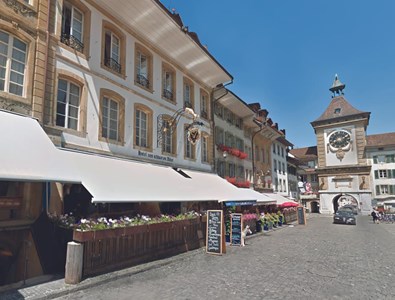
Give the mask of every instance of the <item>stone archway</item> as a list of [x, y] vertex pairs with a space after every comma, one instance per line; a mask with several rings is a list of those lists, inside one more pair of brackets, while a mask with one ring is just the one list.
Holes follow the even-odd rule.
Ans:
[[358, 201], [352, 196], [348, 194], [342, 194], [335, 196], [333, 199], [333, 209], [335, 213], [336, 213], [339, 208], [345, 205], [351, 205], [356, 207], [357, 209], [358, 207]]
[[310, 205], [311, 207], [311, 213], [319, 213], [319, 202], [316, 201], [312, 201]]

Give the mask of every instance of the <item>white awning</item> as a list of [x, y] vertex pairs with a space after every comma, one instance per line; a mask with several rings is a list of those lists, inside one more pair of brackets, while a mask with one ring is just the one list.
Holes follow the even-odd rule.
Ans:
[[248, 195], [255, 198], [257, 202], [257, 204], [276, 204], [276, 200], [271, 198], [264, 194], [256, 191], [252, 189], [247, 188], [241, 189], [243, 188], [239, 189], [242, 190], [245, 195]]
[[78, 178], [69, 175], [68, 172], [63, 172], [66, 168], [66, 163], [58, 158], [58, 151], [46, 134], [38, 122], [38, 121], [32, 118], [0, 110], [0, 142], [1, 140], [0, 153], [1, 160], [0, 167], [0, 180], [13, 181], [45, 181], [68, 182], [79, 182]]
[[221, 202], [226, 201], [256, 201], [256, 197], [250, 194], [246, 194], [243, 190], [235, 186], [227, 181], [216, 174], [212, 173], [202, 172], [188, 170], [182, 169], [184, 170], [178, 169], [178, 170], [183, 172], [190, 177], [191, 177], [189, 181], [185, 181], [185, 186], [180, 188], [185, 191], [184, 193], [190, 197], [200, 199], [206, 201], [217, 201]]
[[140, 202], [157, 201], [161, 202], [184, 201], [223, 201], [227, 200], [240, 201], [252, 200], [240, 192], [238, 188], [232, 185], [217, 175], [209, 173], [178, 169], [146, 163], [71, 151], [64, 150], [59, 152], [61, 152], [63, 159], [69, 162], [70, 166], [73, 170], [74, 176], [81, 178], [82, 183], [93, 197], [92, 202]]
[[293, 203], [297, 204], [297, 202], [291, 200], [279, 194], [275, 193], [264, 193], [264, 195], [270, 198], [275, 200], [276, 204], [276, 205], [280, 205], [286, 202], [295, 202]]

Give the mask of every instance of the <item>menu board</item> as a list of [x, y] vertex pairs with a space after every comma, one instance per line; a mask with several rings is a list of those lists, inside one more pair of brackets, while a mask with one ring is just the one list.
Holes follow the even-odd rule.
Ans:
[[223, 214], [222, 210], [207, 210], [207, 223], [206, 246], [206, 252], [209, 253], [221, 255], [222, 254], [223, 232]]
[[305, 208], [301, 206], [299, 207], [297, 207], [297, 211], [298, 223], [300, 225], [306, 225], [306, 223]]
[[241, 245], [241, 241], [242, 221], [242, 214], [233, 213], [232, 215], [231, 213], [231, 222], [230, 239], [231, 245]]

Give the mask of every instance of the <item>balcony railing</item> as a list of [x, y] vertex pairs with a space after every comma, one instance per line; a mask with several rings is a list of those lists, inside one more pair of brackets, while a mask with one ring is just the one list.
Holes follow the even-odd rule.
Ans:
[[170, 91], [166, 89], [163, 89], [163, 97], [169, 100], [173, 101], [173, 93]]
[[149, 89], [150, 83], [148, 79], [143, 75], [139, 74], [137, 74], [136, 81], [138, 84], [148, 89]]
[[78, 39], [75, 36], [65, 33], [64, 32], [61, 36], [61, 42], [82, 53], [84, 48], [84, 44]]
[[112, 58], [107, 58], [106, 60], [105, 58], [104, 65], [106, 66], [112, 70], [118, 73], [121, 73], [121, 66], [118, 61], [117, 61]]

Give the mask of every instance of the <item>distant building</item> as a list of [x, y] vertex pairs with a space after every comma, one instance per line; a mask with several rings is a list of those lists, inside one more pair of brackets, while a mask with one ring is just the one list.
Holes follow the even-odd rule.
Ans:
[[297, 182], [299, 199], [301, 202], [309, 212], [318, 213], [320, 205], [319, 202], [319, 185], [317, 171], [318, 158], [317, 153], [317, 149], [316, 145], [311, 147], [299, 148], [290, 150], [290, 154], [292, 159], [296, 161], [297, 167], [297, 174], [298, 180]]
[[[387, 133], [371, 135], [367, 136], [365, 151], [368, 162], [371, 166], [370, 183], [372, 187], [373, 201], [373, 205], [385, 210], [395, 212], [395, 132], [391, 133]], [[365, 180], [369, 180], [366, 177]]]

